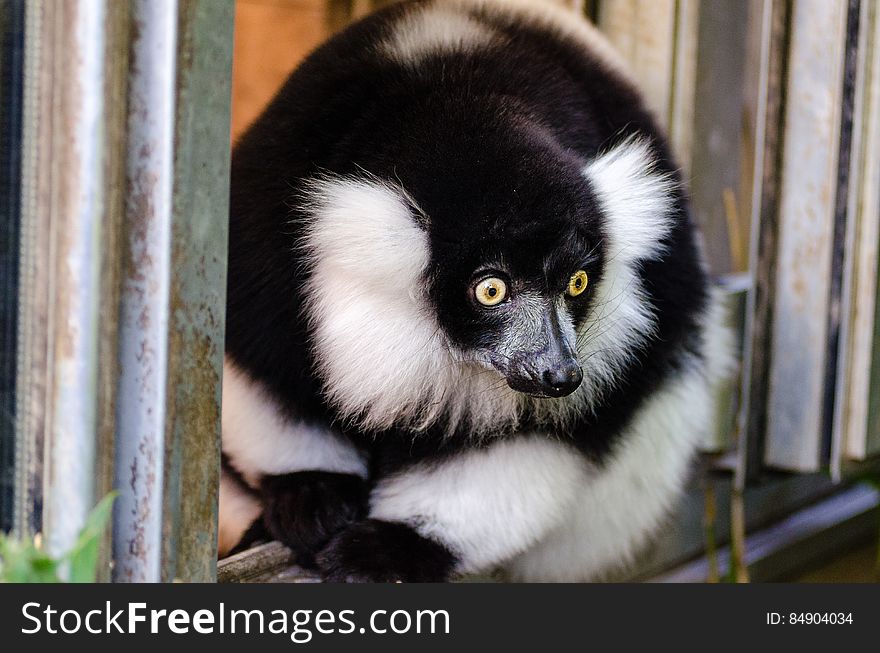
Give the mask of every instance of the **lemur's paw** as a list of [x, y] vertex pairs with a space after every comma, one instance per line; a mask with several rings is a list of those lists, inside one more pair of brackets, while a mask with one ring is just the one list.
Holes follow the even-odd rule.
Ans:
[[358, 583], [363, 582], [442, 582], [448, 580], [455, 562], [453, 554], [440, 544], [423, 537], [404, 524], [368, 519], [351, 526], [332, 538], [316, 559], [324, 580], [328, 582]]
[[368, 492], [365, 482], [359, 476], [317, 471], [308, 471], [264, 478], [261, 486], [265, 508], [263, 516], [264, 524], [271, 535], [291, 548], [295, 552], [297, 564], [308, 567], [313, 566], [315, 554], [322, 549], [333, 536], [364, 516], [367, 508]]

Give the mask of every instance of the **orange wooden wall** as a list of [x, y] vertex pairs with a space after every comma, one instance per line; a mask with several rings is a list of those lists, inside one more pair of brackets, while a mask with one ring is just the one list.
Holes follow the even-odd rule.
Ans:
[[324, 40], [330, 33], [330, 4], [325, 0], [237, 0], [236, 4], [232, 104], [232, 136], [234, 140], [257, 116], [299, 61]]

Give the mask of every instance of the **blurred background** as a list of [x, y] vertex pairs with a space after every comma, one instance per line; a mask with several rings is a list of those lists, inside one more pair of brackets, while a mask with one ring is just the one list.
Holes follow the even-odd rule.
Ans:
[[[272, 543], [215, 564], [217, 472], [224, 305], [229, 146], [257, 116], [298, 63], [331, 34], [390, 1], [361, 0], [4, 0], [0, 5], [0, 320], [0, 529], [57, 557], [76, 543], [91, 508], [114, 487], [119, 490], [110, 529], [98, 538], [98, 578], [119, 580], [303, 580], [282, 546]], [[876, 0], [533, 0], [564, 5], [574, 20], [592, 19], [625, 58], [658, 119], [666, 127], [689, 186], [715, 281], [727, 299], [730, 322], [739, 335], [739, 373], [717, 398], [717, 427], [706, 442], [689, 494], [639, 563], [615, 579], [671, 581], [877, 581], [880, 564], [880, 288], [880, 22]]]

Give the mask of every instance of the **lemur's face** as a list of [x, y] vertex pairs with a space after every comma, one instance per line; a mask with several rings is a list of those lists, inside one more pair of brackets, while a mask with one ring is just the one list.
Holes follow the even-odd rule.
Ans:
[[[307, 224], [301, 254], [311, 270], [305, 292], [315, 363], [327, 399], [344, 416], [372, 429], [402, 424], [418, 430], [440, 421], [451, 432], [465, 423], [469, 433], [516, 424], [524, 408], [557, 422], [580, 412], [617, 380], [620, 369], [653, 331], [652, 308], [643, 298], [638, 272], [641, 260], [661, 254], [671, 208], [671, 181], [653, 171], [653, 154], [647, 142], [630, 139], [587, 161], [559, 150], [546, 157], [535, 157], [526, 133], [491, 141], [481, 136], [484, 151], [462, 155], [465, 146], [452, 144], [445, 153], [443, 139], [431, 139], [423, 158], [404, 165], [399, 158], [380, 176], [363, 166], [356, 173], [315, 179], [302, 198]], [[485, 160], [506, 162], [503, 169], [480, 163]]]
[[595, 289], [602, 277], [603, 247], [593, 200], [585, 187], [565, 189], [565, 197], [579, 196], [570, 203], [561, 198], [528, 206], [506, 205], [507, 214], [476, 220], [462, 220], [459, 240], [433, 243], [435, 265], [430, 276], [439, 322], [452, 342], [472, 361], [499, 373], [511, 389], [536, 397], [557, 398], [573, 393], [581, 384], [584, 373], [578, 355], [578, 335], [585, 337], [584, 322], [595, 297]]

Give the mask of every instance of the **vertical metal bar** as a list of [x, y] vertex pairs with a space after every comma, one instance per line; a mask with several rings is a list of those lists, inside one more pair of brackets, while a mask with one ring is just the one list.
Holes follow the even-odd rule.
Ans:
[[114, 580], [136, 582], [159, 581], [160, 575], [162, 540], [162, 494], [164, 466], [171, 258], [172, 189], [177, 27], [177, 0], [137, 0], [133, 6], [134, 33], [129, 88], [125, 264], [123, 268], [119, 328], [119, 372], [116, 423], [116, 486], [120, 493], [114, 512]]
[[234, 3], [230, 0], [180, 0], [178, 62], [172, 264], [168, 388], [168, 416], [165, 475], [163, 580], [210, 581], [216, 580], [218, 490], [220, 459], [220, 403], [224, 343], [230, 159], [229, 141]]
[[[95, 246], [100, 242], [101, 188], [100, 153], [103, 71], [102, 62], [104, 5], [92, 2], [71, 2], [64, 8], [68, 32], [65, 45], [78, 54], [66, 62], [56, 61], [56, 71], [65, 78], [62, 90], [62, 128], [55, 133], [63, 142], [54, 177], [59, 185], [59, 209], [53, 261], [56, 265], [56, 292], [50, 309], [53, 313], [50, 349], [55, 353], [48, 410], [64, 419], [50, 419], [46, 455], [44, 521], [47, 551], [58, 556], [71, 548], [95, 500], [94, 476], [96, 417], [95, 397], [98, 357], [97, 323], [98, 319], [99, 254]], [[58, 20], [54, 26], [61, 30], [63, 22]]]

